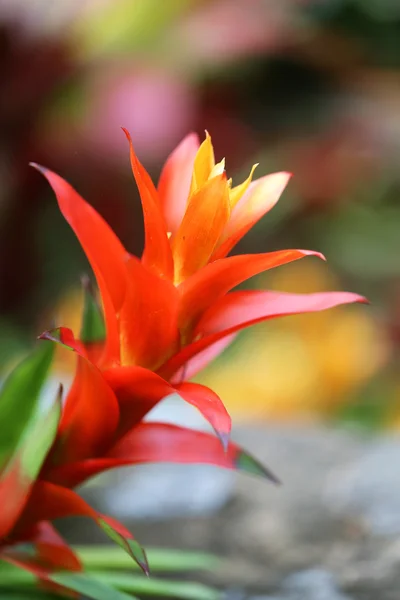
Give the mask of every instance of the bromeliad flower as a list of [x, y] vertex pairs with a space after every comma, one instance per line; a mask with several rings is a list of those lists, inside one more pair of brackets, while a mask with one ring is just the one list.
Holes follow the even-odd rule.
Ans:
[[[77, 369], [74, 381], [64, 403], [60, 392], [48, 412], [39, 411], [38, 395], [52, 357], [45, 350], [23, 364], [4, 386], [0, 404], [0, 424], [6, 433], [0, 442], [0, 559], [30, 570], [47, 582], [60, 583], [51, 574], [59, 567], [80, 571], [80, 562], [52, 528], [51, 521], [64, 516], [86, 516], [93, 519], [111, 539], [120, 544], [147, 572], [147, 559], [141, 547], [119, 523], [95, 511], [72, 489], [95, 475], [112, 468], [149, 462], [196, 462], [249, 471], [277, 482], [277, 478], [238, 446], [229, 441], [230, 419], [220, 398], [211, 389], [185, 380], [226, 346], [238, 330], [259, 321], [290, 314], [322, 310], [340, 304], [365, 301], [355, 294], [337, 293], [302, 295], [232, 291], [238, 284], [263, 271], [317, 252], [290, 250], [260, 254], [226, 257], [234, 245], [277, 201], [290, 176], [283, 172], [251, 182], [254, 168], [245, 182], [235, 188], [226, 177], [223, 162], [216, 164], [209, 135], [199, 147], [196, 136], [188, 136], [166, 161], [157, 190], [136, 156], [128, 133], [131, 161], [142, 202], [145, 227], [145, 247], [141, 260], [129, 254], [102, 218], [61, 177], [39, 166], [55, 191], [61, 211], [77, 235], [93, 269], [101, 296], [101, 308], [88, 288], [80, 340], [70, 330], [62, 327], [40, 335], [77, 353]], [[223, 444], [213, 435], [162, 423], [143, 422], [147, 413], [164, 397], [174, 392], [198, 409], [212, 425]], [[33, 557], [20, 552], [18, 542], [31, 542], [35, 550]], [[7, 431], [7, 420], [12, 412], [14, 427]]]
[[[0, 446], [0, 559], [30, 571], [45, 582], [61, 583], [58, 577], [54, 578], [54, 570], [82, 571], [82, 566], [78, 558], [52, 526], [51, 521], [63, 517], [77, 516], [91, 518], [114, 542], [118, 544], [148, 573], [147, 557], [140, 545], [120, 523], [95, 511], [72, 489], [96, 474], [116, 467], [154, 462], [208, 463], [227, 468], [245, 471], [274, 479], [273, 475], [234, 443], [229, 443], [225, 452], [216, 437], [210, 434], [161, 423], [142, 423], [142, 415], [150, 405], [149, 401], [132, 408], [127, 432], [126, 416], [121, 412], [116, 396], [98, 369], [83, 355], [77, 354], [78, 365], [75, 379], [66, 400], [62, 403], [62, 388], [47, 410], [41, 405], [40, 391], [44, 383], [52, 360], [54, 344], [45, 344], [16, 367], [4, 384], [0, 398], [0, 423], [2, 432]], [[96, 324], [90, 313], [86, 312], [83, 329], [89, 336]], [[25, 551], [24, 543], [29, 543], [34, 551]]]
[[[178, 391], [183, 398], [199, 408], [225, 442], [230, 428], [229, 418], [219, 398], [207, 388], [182, 381], [215, 356], [227, 345], [237, 331], [256, 322], [284, 315], [322, 310], [341, 304], [364, 301], [362, 297], [349, 293], [334, 293], [285, 296], [269, 292], [232, 292], [233, 288], [256, 274], [310, 255], [322, 255], [308, 250], [289, 250], [226, 257], [228, 253], [247, 231], [276, 204], [290, 177], [289, 173], [276, 173], [252, 182], [253, 168], [249, 176], [242, 184], [233, 187], [225, 175], [224, 160], [216, 164], [210, 135], [199, 145], [196, 135], [190, 134], [169, 157], [163, 169], [157, 189], [136, 156], [128, 131], [124, 130], [130, 145], [131, 164], [142, 202], [145, 230], [145, 246], [141, 260], [129, 254], [99, 214], [62, 178], [45, 168], [36, 166], [46, 177], [55, 191], [61, 211], [79, 239], [95, 274], [100, 292], [106, 327], [106, 340], [91, 358], [102, 371], [117, 396], [122, 411], [131, 403], [132, 396], [150, 392], [158, 395], [168, 389]], [[49, 335], [69, 344], [70, 332], [61, 329]], [[85, 344], [79, 344], [79, 350], [85, 354]]]

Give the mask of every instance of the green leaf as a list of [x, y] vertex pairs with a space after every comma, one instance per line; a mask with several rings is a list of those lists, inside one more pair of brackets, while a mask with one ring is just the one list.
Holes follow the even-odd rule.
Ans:
[[102, 310], [97, 300], [89, 278], [84, 276], [82, 279], [82, 284], [84, 291], [84, 306], [82, 324], [80, 336], [81, 341], [86, 344], [102, 342], [106, 336], [105, 324]]
[[14, 452], [27, 426], [36, 411], [40, 400], [39, 395], [45, 381], [53, 358], [54, 348], [49, 344], [40, 344], [37, 349], [16, 367], [7, 378], [2, 388], [0, 395], [0, 472]]
[[0, 516], [0, 538], [7, 535], [12, 529], [26, 503], [32, 485], [36, 479], [51, 447], [55, 438], [61, 413], [61, 403], [62, 387], [60, 387], [56, 400], [44, 415], [38, 410], [34, 418], [28, 423], [17, 447], [0, 476], [0, 505], [2, 509]]
[[[49, 575], [49, 580], [91, 598], [102, 600], [107, 592], [109, 598], [118, 600], [127, 596], [113, 590], [122, 590], [131, 594], [137, 594], [141, 597], [146, 596], [175, 598], [185, 600], [218, 600], [221, 596], [219, 591], [209, 586], [189, 581], [163, 580], [110, 570], [102, 568], [106, 564], [102, 561], [99, 565], [101, 571], [94, 571], [83, 573], [55, 573]], [[36, 577], [31, 573], [9, 564], [0, 562], [0, 587], [9, 590], [26, 590], [33, 594], [36, 600], [36, 594], [33, 588], [37, 582]], [[190, 555], [204, 560], [204, 555], [209, 560], [213, 559], [209, 566], [214, 568], [218, 558], [213, 556], [181, 551], [154, 550], [149, 553], [154, 559], [171, 555], [175, 561], [178, 557], [185, 561], [185, 556]], [[90, 548], [101, 557], [112, 556], [112, 548], [108, 548], [106, 553], [99, 547]], [[124, 567], [131, 568], [131, 562], [127, 562]]]
[[93, 600], [132, 600], [133, 596], [121, 592], [114, 589], [103, 582], [83, 573], [57, 573], [49, 575], [48, 580], [65, 587], [84, 596]]
[[[61, 573], [50, 573], [45, 577], [49, 581], [55, 583], [93, 600], [132, 600], [133, 596], [125, 594], [111, 587], [105, 583], [85, 573], [59, 572]], [[29, 600], [32, 593], [32, 598], [43, 598], [43, 600], [49, 600], [60, 596], [49, 595], [44, 592], [35, 590], [38, 581], [35, 575], [16, 566], [0, 563], [1, 567], [0, 594], [1, 599], [1, 588], [7, 589], [5, 597], [12, 599], [11, 592], [13, 589], [21, 596], [20, 590], [27, 591], [23, 597]]]
[[280, 480], [270, 471], [249, 454], [242, 449], [237, 456], [235, 462], [237, 469], [251, 474], [260, 476], [268, 479], [277, 485], [281, 484]]
[[141, 567], [145, 574], [149, 575], [149, 570], [147, 558], [144, 550], [136, 540], [124, 536], [119, 533], [108, 523], [103, 519], [100, 518], [96, 520], [98, 524], [108, 536], [117, 544]]
[[[150, 549], [146, 548], [146, 553], [152, 572], [177, 572], [215, 569], [219, 562], [219, 557], [211, 554], [179, 550], [163, 549]], [[85, 546], [74, 546], [74, 550], [86, 569], [126, 569], [139, 568], [131, 562], [131, 558], [118, 548], [113, 546]]]
[[33, 482], [39, 473], [42, 466], [53, 443], [57, 433], [58, 426], [62, 411], [62, 406], [61, 402], [63, 389], [61, 385], [60, 386], [54, 402], [45, 415], [38, 413], [32, 423], [24, 438], [18, 453], [22, 470]]
[[99, 572], [92, 572], [91, 576], [98, 581], [113, 587], [142, 596], [150, 596], [167, 597], [186, 600], [218, 600], [221, 596], [219, 591], [208, 586], [195, 582], [190, 582], [166, 580], [152, 578], [145, 578], [138, 575], [134, 575], [127, 573]]

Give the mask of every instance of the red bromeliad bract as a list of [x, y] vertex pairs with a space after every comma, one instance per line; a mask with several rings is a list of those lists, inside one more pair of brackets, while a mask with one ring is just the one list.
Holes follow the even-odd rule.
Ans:
[[[244, 183], [234, 187], [225, 175], [224, 160], [216, 164], [210, 136], [200, 145], [194, 133], [187, 136], [169, 157], [162, 171], [157, 189], [136, 156], [129, 133], [124, 130], [129, 142], [131, 164], [142, 202], [145, 231], [145, 246], [141, 260], [130, 255], [104, 220], [72, 187], [59, 176], [45, 168], [36, 166], [45, 176], [55, 191], [61, 212], [76, 234], [93, 269], [100, 292], [106, 327], [106, 335], [102, 349], [95, 358], [95, 364], [105, 375], [125, 412], [133, 386], [145, 385], [147, 392], [162, 396], [175, 391], [200, 410], [221, 437], [226, 439], [230, 428], [229, 418], [216, 395], [194, 384], [188, 387], [181, 383], [178, 391], [175, 386], [184, 379], [186, 370], [192, 372], [200, 352], [203, 365], [225, 347], [224, 339], [251, 324], [278, 316], [323, 310], [341, 304], [365, 301], [361, 296], [349, 293], [333, 293], [301, 295], [251, 291], [237, 293], [231, 290], [247, 279], [269, 269], [312, 255], [321, 257], [320, 253], [304, 250], [285, 250], [261, 254], [226, 256], [233, 247], [252, 226], [276, 204], [290, 177], [288, 173], [277, 173], [252, 181], [254, 166]], [[53, 336], [64, 342], [68, 332], [61, 329]], [[140, 371], [139, 367], [149, 370], [152, 374]], [[156, 372], [164, 381], [155, 377]]]
[[[277, 173], [252, 181], [254, 166], [247, 180], [234, 188], [226, 176], [224, 161], [216, 164], [210, 136], [200, 145], [194, 133], [187, 136], [166, 161], [157, 189], [136, 156], [129, 134], [124, 130], [129, 142], [131, 164], [142, 202], [145, 231], [145, 246], [141, 260], [129, 254], [101, 216], [61, 177], [45, 168], [34, 165], [45, 175], [55, 192], [61, 212], [76, 234], [92, 267], [100, 293], [101, 305], [89, 294], [89, 317], [85, 314], [80, 340], [65, 326], [46, 332], [39, 337], [62, 345], [77, 354], [77, 368], [74, 382], [62, 407], [51, 422], [51, 443], [44, 444], [41, 462], [36, 465], [37, 477], [23, 477], [18, 455], [8, 471], [3, 472], [0, 462], [0, 499], [14, 498], [0, 517], [0, 558], [34, 571], [42, 579], [54, 568], [81, 569], [79, 561], [52, 528], [50, 521], [65, 516], [86, 516], [93, 519], [109, 537], [119, 544], [147, 571], [146, 557], [142, 549], [122, 525], [92, 509], [72, 488], [111, 468], [150, 462], [206, 463], [262, 475], [277, 483], [277, 478], [237, 445], [229, 441], [231, 421], [222, 401], [211, 389], [187, 380], [228, 345], [238, 331], [260, 321], [292, 314], [320, 311], [342, 304], [366, 301], [356, 294], [337, 292], [302, 295], [263, 291], [233, 291], [239, 284], [264, 271], [318, 253], [305, 250], [290, 250], [227, 257], [228, 253], [256, 222], [276, 204], [290, 177], [289, 173]], [[144, 422], [144, 418], [159, 401], [172, 393], [198, 409], [215, 430], [217, 436], [163, 423]], [[36, 549], [36, 558], [23, 557], [12, 547], [20, 541], [31, 541]]]

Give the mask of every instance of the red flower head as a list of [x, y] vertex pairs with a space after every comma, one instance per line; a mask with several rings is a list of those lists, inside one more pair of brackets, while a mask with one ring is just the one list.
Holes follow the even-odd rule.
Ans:
[[305, 250], [290, 250], [225, 257], [236, 243], [278, 200], [290, 177], [289, 173], [276, 173], [252, 182], [253, 167], [248, 179], [233, 188], [224, 171], [224, 160], [216, 165], [210, 135], [200, 146], [194, 133], [187, 136], [169, 157], [162, 171], [157, 189], [136, 155], [128, 132], [124, 130], [129, 142], [131, 165], [141, 197], [145, 229], [145, 246], [141, 260], [129, 254], [99, 214], [62, 178], [43, 167], [39, 167], [55, 191], [61, 211], [79, 239], [96, 276], [105, 317], [106, 337], [100, 353], [97, 345], [95, 356], [83, 343], [74, 341], [71, 332], [62, 328], [44, 335], [65, 343], [94, 361], [116, 394], [121, 416], [120, 433], [126, 432], [136, 423], [163, 397], [175, 391], [200, 410], [226, 445], [230, 429], [230, 419], [219, 397], [206, 387], [182, 381], [222, 350], [237, 331], [259, 321], [289, 314], [322, 310], [340, 304], [365, 300], [359, 296], [349, 293], [332, 293], [297, 296], [267, 292], [236, 292], [231, 290], [247, 279], [268, 269], [317, 253]]
[[[88, 291], [80, 340], [67, 328], [45, 332], [41, 337], [61, 344], [77, 354], [77, 369], [74, 382], [62, 407], [59, 397], [45, 420], [34, 421], [34, 429], [3, 463], [0, 444], [0, 558], [32, 569], [45, 579], [49, 569], [62, 565], [79, 570], [79, 562], [54, 531], [48, 522], [59, 517], [77, 515], [90, 517], [147, 571], [146, 557], [140, 546], [121, 525], [93, 510], [71, 489], [96, 474], [115, 467], [156, 461], [209, 463], [263, 475], [277, 483], [275, 476], [229, 440], [230, 419], [220, 398], [209, 388], [185, 380], [226, 346], [237, 331], [259, 321], [285, 315], [323, 310], [339, 304], [365, 301], [358, 295], [347, 293], [298, 295], [256, 291], [232, 291], [238, 284], [263, 271], [317, 253], [304, 250], [291, 250], [226, 257], [234, 245], [277, 201], [289, 178], [288, 173], [276, 173], [251, 182], [254, 167], [244, 183], [234, 187], [226, 177], [223, 161], [216, 165], [210, 136], [199, 146], [196, 135], [189, 135], [168, 158], [157, 189], [135, 155], [129, 134], [125, 132], [129, 140], [132, 169], [141, 195], [145, 228], [145, 247], [141, 260], [129, 254], [99, 214], [77, 194], [69, 184], [53, 172], [38, 166], [54, 189], [62, 213], [78, 237], [95, 274], [101, 298], [101, 309]], [[199, 410], [214, 428], [220, 440], [210, 434], [161, 423], [144, 422], [144, 417], [164, 397], [175, 392]], [[33, 541], [40, 561], [33, 564], [13, 551], [12, 546], [22, 540]], [[25, 400], [25, 388], [14, 388], [11, 381], [5, 389], [10, 407], [16, 392]], [[48, 359], [28, 371], [40, 372], [43, 380], [48, 367]], [[44, 563], [47, 571], [38, 571], [38, 565]]]

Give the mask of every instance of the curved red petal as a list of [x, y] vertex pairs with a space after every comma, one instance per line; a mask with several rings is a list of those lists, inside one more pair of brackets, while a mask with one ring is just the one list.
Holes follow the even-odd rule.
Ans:
[[239, 330], [268, 319], [297, 314], [316, 312], [332, 308], [340, 305], [357, 302], [362, 303], [368, 302], [365, 298], [356, 294], [345, 292], [327, 292], [311, 294], [293, 294], [281, 292], [263, 291], [239, 291], [228, 294], [222, 298], [203, 315], [195, 329], [194, 336], [201, 336], [201, 338], [184, 348], [167, 362], [160, 370], [161, 374], [166, 377], [175, 373], [179, 376], [179, 369], [195, 356], [212, 346], [224, 338], [233, 334]]
[[118, 400], [120, 412], [120, 424], [117, 434], [118, 438], [140, 422], [147, 413], [159, 402], [165, 397], [175, 392], [174, 388], [160, 376], [148, 369], [138, 366], [123, 366], [105, 370], [103, 374], [106, 380], [114, 392]]
[[179, 290], [181, 295], [179, 323], [182, 330], [192, 327], [205, 311], [230, 290], [251, 277], [267, 270], [289, 263], [307, 256], [314, 255], [323, 258], [320, 253], [306, 250], [283, 250], [269, 253], [233, 256], [210, 263], [179, 286]]
[[98, 369], [84, 358], [78, 354], [77, 363], [77, 368], [73, 384], [68, 394], [63, 412], [56, 443], [52, 453], [52, 463], [59, 464], [97, 456], [107, 449], [112, 441], [117, 430], [119, 419], [119, 407], [115, 395]]
[[366, 299], [358, 294], [347, 292], [326, 292], [303, 294], [269, 291], [239, 291], [228, 294], [222, 298], [206, 312], [196, 328], [195, 335], [199, 334], [204, 336], [238, 327], [244, 327], [261, 320], [297, 314], [317, 312], [325, 310], [341, 305], [352, 303], [367, 303]]
[[143, 423], [129, 431], [113, 448], [106, 457], [65, 466], [55, 470], [53, 474], [54, 480], [75, 486], [104, 471], [123, 466], [157, 462], [209, 464], [229, 469], [236, 469], [266, 477], [276, 483], [280, 482], [273, 473], [261, 465], [240, 447], [233, 442], [229, 442], [225, 452], [217, 438], [209, 433], [185, 428], [170, 424], [151, 422]]
[[174, 236], [183, 218], [185, 212], [189, 194], [194, 165], [195, 157], [200, 146], [199, 140], [197, 134], [191, 133], [184, 138], [184, 139], [169, 156], [162, 170], [158, 185], [158, 193], [160, 202], [166, 222], [168, 231]]
[[[109, 294], [114, 312], [118, 312], [124, 300], [127, 283], [127, 275], [125, 265], [127, 252], [117, 237], [102, 217], [63, 179], [55, 173], [43, 167], [32, 163], [46, 178], [55, 192], [61, 212], [75, 233], [91, 265], [97, 280], [102, 298], [104, 294]], [[109, 314], [110, 306], [106, 302], [105, 309], [106, 323], [110, 318]]]
[[46, 469], [55, 464], [62, 464], [67, 461], [96, 456], [108, 447], [116, 433], [119, 421], [119, 408], [117, 399], [98, 368], [87, 359], [82, 344], [75, 339], [71, 330], [63, 327], [42, 333], [40, 338], [60, 344], [77, 354], [77, 365], [75, 377], [65, 403], [56, 441], [46, 465]]
[[219, 396], [209, 388], [200, 384], [189, 382], [185, 382], [176, 386], [177, 393], [187, 402], [199, 410], [199, 411], [210, 424], [221, 441], [224, 449], [228, 446], [231, 429], [231, 418]]
[[120, 410], [120, 427], [118, 431], [119, 438], [136, 425], [138, 425], [145, 415], [159, 402], [167, 396], [176, 393], [186, 402], [196, 407], [215, 430], [225, 446], [230, 430], [230, 418], [220, 398], [210, 389], [197, 384], [186, 383], [174, 386], [152, 371], [136, 366], [115, 368], [105, 371], [104, 376], [118, 399]]
[[144, 264], [149, 268], [158, 274], [172, 280], [173, 274], [173, 261], [167, 233], [167, 227], [161, 209], [157, 192], [151, 179], [147, 172], [141, 164], [135, 153], [130, 134], [126, 129], [122, 128], [128, 140], [130, 147], [130, 159], [133, 173], [139, 192], [142, 204], [145, 230], [145, 246], [142, 259]]

